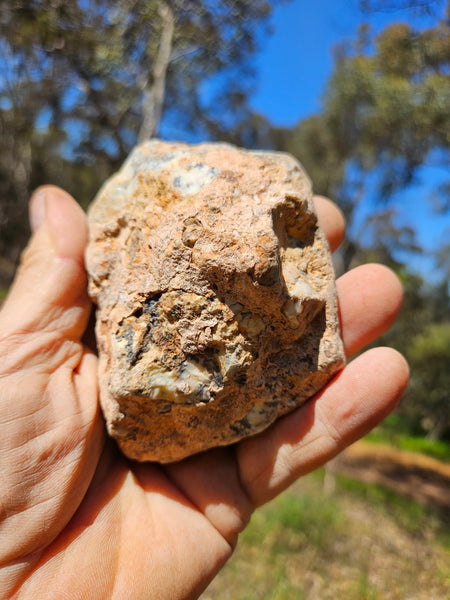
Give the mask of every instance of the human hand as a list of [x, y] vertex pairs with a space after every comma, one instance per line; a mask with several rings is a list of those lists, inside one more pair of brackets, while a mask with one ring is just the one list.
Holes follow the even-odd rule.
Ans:
[[[85, 215], [72, 198], [57, 188], [45, 187], [32, 197], [30, 211], [33, 234], [14, 283], [0, 315], [0, 461], [3, 480], [0, 505], [0, 598], [93, 600], [148, 599], [168, 600], [196, 598], [228, 559], [254, 508], [276, 496], [298, 477], [322, 465], [381, 421], [392, 409], [407, 383], [408, 369], [403, 357], [390, 348], [373, 348], [354, 359], [315, 398], [258, 435], [231, 447], [215, 449], [167, 466], [134, 463], [121, 456], [105, 433], [98, 405], [97, 356], [81, 342], [91, 312], [82, 258], [87, 236]], [[380, 265], [366, 265], [350, 271], [337, 281], [343, 340], [349, 358], [391, 326], [401, 304], [401, 286], [393, 273]], [[316, 198], [319, 219], [333, 250], [339, 245], [345, 229], [341, 214], [328, 200]]]

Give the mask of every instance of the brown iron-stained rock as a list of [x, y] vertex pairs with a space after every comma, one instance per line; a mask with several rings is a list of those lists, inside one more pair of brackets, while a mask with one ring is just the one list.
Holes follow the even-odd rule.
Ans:
[[86, 254], [91, 296], [98, 306], [96, 331], [100, 358], [100, 398], [109, 431], [125, 454], [134, 459], [170, 462], [214, 446], [229, 444], [261, 430], [314, 395], [344, 363], [344, 356], [339, 331], [333, 269], [327, 243], [317, 223], [309, 180], [293, 157], [283, 154], [245, 151], [225, 144], [190, 145], [152, 141], [135, 149], [120, 171], [106, 183], [89, 209], [90, 243]]

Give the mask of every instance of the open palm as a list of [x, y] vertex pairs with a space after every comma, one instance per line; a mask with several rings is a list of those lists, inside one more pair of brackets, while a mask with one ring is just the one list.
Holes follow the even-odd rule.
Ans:
[[[62, 599], [145, 599], [172, 600], [197, 597], [230, 556], [238, 536], [247, 523], [253, 510], [285, 489], [296, 478], [320, 466], [373, 427], [392, 409], [407, 382], [408, 370], [403, 358], [390, 348], [376, 348], [357, 357], [310, 402], [279, 421], [263, 433], [231, 447], [213, 450], [164, 467], [130, 462], [121, 456], [112, 442], [106, 438], [98, 404], [96, 355], [82, 343], [90, 312], [83, 261], [86, 233], [85, 216], [74, 200], [57, 188], [46, 187], [33, 197], [30, 210], [34, 232], [12, 290], [0, 314], [0, 458], [2, 483], [0, 506], [0, 596], [5, 598]], [[346, 356], [351, 356], [389, 327], [401, 304], [401, 288], [395, 276], [385, 267], [371, 264], [351, 271], [337, 282]], [[339, 212], [328, 200], [316, 198], [319, 219], [333, 249], [342, 240], [344, 225]]]

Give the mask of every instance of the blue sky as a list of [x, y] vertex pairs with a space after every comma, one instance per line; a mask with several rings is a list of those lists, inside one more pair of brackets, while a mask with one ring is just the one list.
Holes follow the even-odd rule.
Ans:
[[[405, 11], [362, 14], [358, 6], [358, 0], [294, 0], [276, 8], [272, 20], [274, 30], [272, 35], [266, 39], [256, 61], [258, 76], [257, 89], [252, 101], [252, 107], [269, 118], [276, 125], [291, 126], [310, 114], [320, 111], [321, 99], [326, 82], [333, 68], [333, 47], [345, 39], [351, 39], [355, 34], [360, 23], [368, 22], [373, 32], [378, 32], [391, 22], [405, 21], [417, 28], [422, 29], [432, 24], [433, 20], [426, 16]], [[411, 226], [416, 230], [418, 242], [430, 253], [450, 236], [450, 215], [436, 215], [426, 200], [432, 186], [449, 175], [441, 169], [424, 168], [420, 174], [420, 183], [403, 191], [394, 198], [394, 206], [398, 212], [397, 223]], [[427, 279], [436, 280], [437, 275], [432, 260], [426, 255], [414, 258], [412, 263]], [[373, 210], [369, 197], [361, 207], [361, 217]]]
[[344, 40], [353, 38], [359, 25], [365, 22], [369, 23], [374, 32], [381, 31], [387, 24], [401, 20], [408, 22], [415, 27], [424, 28], [432, 24], [433, 20], [424, 16], [415, 15], [410, 11], [382, 12], [363, 14], [359, 8], [359, 0], [292, 0], [286, 4], [280, 4], [275, 8], [272, 20], [274, 32], [265, 42], [256, 62], [259, 84], [252, 104], [254, 109], [270, 116], [277, 125], [293, 125], [301, 118], [318, 110], [324, 87], [333, 66], [332, 50], [334, 46]]

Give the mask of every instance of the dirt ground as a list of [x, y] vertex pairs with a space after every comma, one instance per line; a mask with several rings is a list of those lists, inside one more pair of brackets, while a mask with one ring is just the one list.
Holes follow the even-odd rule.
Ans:
[[[450, 465], [428, 457], [360, 440], [327, 465], [324, 472], [303, 477], [284, 494], [256, 512], [246, 532], [242, 535], [234, 556], [202, 596], [202, 600], [336, 600], [439, 600], [450, 597], [449, 552], [447, 530], [450, 502]], [[363, 493], [364, 485], [353, 489], [337, 477], [340, 473], [349, 478], [388, 488], [425, 506], [427, 510], [421, 511], [416, 505], [369, 487], [367, 496]]]
[[424, 506], [428, 506], [446, 511], [450, 509], [450, 464], [425, 456], [381, 445], [360, 441], [351, 446], [337, 458], [333, 462], [331, 468], [334, 472], [344, 474], [364, 482], [379, 484], [414, 500]]

